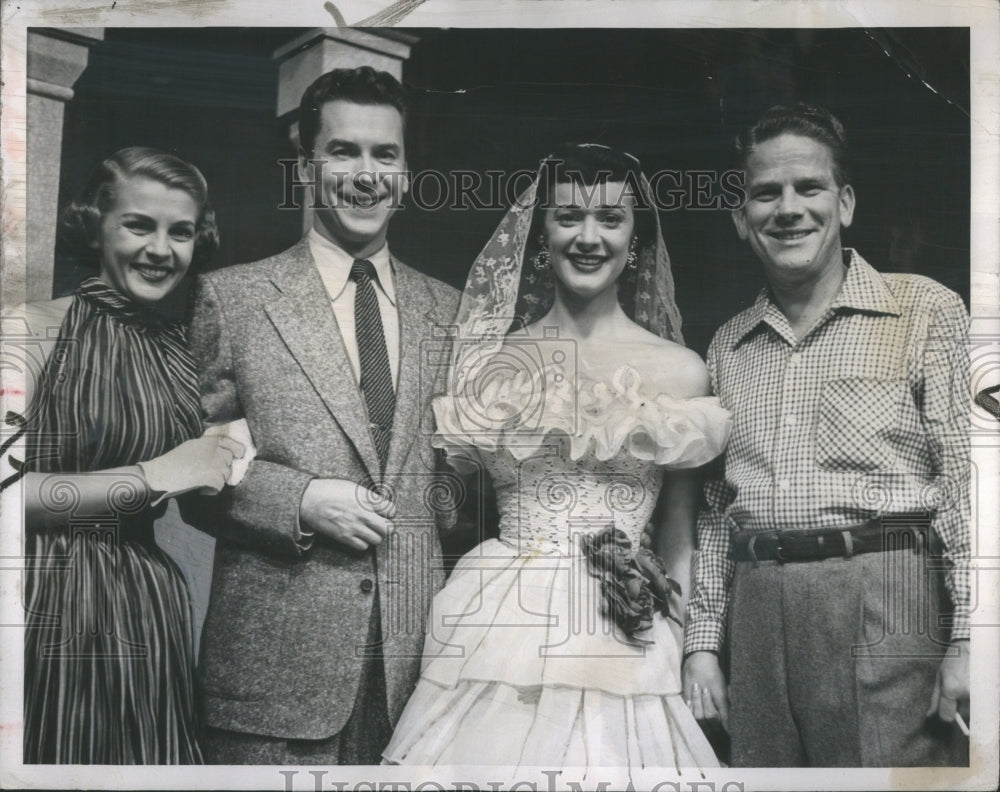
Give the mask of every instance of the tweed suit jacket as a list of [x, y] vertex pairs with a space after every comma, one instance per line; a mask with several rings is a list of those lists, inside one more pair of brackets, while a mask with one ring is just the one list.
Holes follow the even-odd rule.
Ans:
[[303, 538], [297, 511], [305, 488], [314, 477], [368, 482], [380, 480], [378, 456], [369, 432], [364, 399], [358, 387], [330, 303], [305, 241], [271, 258], [206, 274], [199, 279], [189, 342], [199, 367], [203, 409], [209, 425], [245, 417], [258, 452], [242, 481], [207, 504], [201, 523], [217, 537], [212, 589], [203, 633], [200, 669], [206, 723], [229, 730], [294, 739], [321, 739], [340, 732], [352, 710], [364, 659], [375, 584], [379, 592], [389, 715], [394, 724], [416, 682], [430, 601], [443, 581], [433, 493], [442, 480], [429, 442], [432, 422], [429, 400], [444, 384], [441, 328], [454, 322], [460, 293], [392, 259], [402, 340], [395, 415], [384, 480], [397, 507], [394, 535], [376, 549], [357, 553], [323, 537]]

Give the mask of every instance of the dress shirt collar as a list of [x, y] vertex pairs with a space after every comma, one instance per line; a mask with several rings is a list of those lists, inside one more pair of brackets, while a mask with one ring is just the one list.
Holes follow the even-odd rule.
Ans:
[[844, 250], [848, 268], [844, 283], [831, 305], [831, 309], [846, 309], [862, 312], [900, 316], [901, 312], [899, 304], [891, 292], [883, 277], [854, 250], [849, 248]]
[[[354, 257], [318, 233], [315, 229], [311, 228], [307, 235], [309, 247], [325, 288], [331, 300], [336, 300], [341, 294], [349, 279]], [[391, 261], [387, 245], [384, 245], [367, 259], [374, 265], [377, 277], [377, 284], [394, 307], [396, 300]]]
[[[844, 248], [843, 253], [847, 269], [844, 280], [830, 307], [830, 311], [852, 311], [900, 316], [901, 312], [898, 304], [881, 275], [852, 248]], [[782, 328], [787, 327], [787, 322], [780, 309], [772, 299], [768, 288], [763, 288], [754, 303], [740, 318], [733, 347], [739, 346], [748, 336], [763, 325], [768, 325], [780, 333]]]

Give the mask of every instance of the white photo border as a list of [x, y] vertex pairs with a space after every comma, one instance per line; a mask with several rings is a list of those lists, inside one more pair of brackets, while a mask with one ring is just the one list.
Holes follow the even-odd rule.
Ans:
[[[93, 3], [37, 0], [2, 0], [2, 103], [0, 117], [2, 169], [2, 267], [0, 305], [5, 311], [24, 301], [26, 282], [26, 37], [28, 27], [69, 27], [336, 26], [339, 18], [353, 26], [394, 9], [400, 27], [689, 27], [693, 28], [967, 27], [971, 33], [971, 299], [973, 358], [994, 375], [1000, 368], [1000, 66], [1000, 8], [994, 0], [966, 0], [952, 3], [870, 2], [690, 0], [656, 3], [639, 0], [430, 0], [392, 3], [388, 0], [287, 0], [278, 4], [267, 0], [154, 0]], [[1000, 434], [988, 430], [974, 435], [975, 512], [974, 573], [980, 600], [973, 616], [972, 659], [971, 767], [816, 770], [719, 769], [692, 776], [647, 772], [626, 775], [616, 767], [585, 780], [543, 768], [505, 774], [484, 768], [341, 768], [21, 766], [23, 628], [20, 595], [21, 515], [15, 487], [4, 493], [0, 508], [0, 626], [0, 788], [224, 789], [521, 789], [558, 790], [592, 787], [607, 780], [606, 789], [716, 790], [871, 789], [988, 789], [996, 785], [1000, 739], [1000, 662], [1000, 506], [997, 496], [1000, 473]], [[4, 371], [3, 415], [17, 385]]]

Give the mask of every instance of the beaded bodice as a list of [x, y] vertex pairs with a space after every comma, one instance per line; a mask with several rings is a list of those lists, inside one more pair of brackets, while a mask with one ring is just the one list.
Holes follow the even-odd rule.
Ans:
[[714, 397], [674, 398], [664, 389], [664, 372], [645, 376], [628, 364], [618, 366], [610, 377], [595, 377], [579, 371], [568, 377], [565, 367], [550, 366], [531, 372], [520, 370], [493, 378], [479, 388], [434, 400], [437, 429], [434, 441], [457, 469], [483, 466], [496, 492], [501, 539], [525, 552], [570, 551], [577, 547], [579, 533], [594, 533], [611, 524], [624, 531], [636, 547], [658, 501], [664, 468], [692, 468], [706, 463], [722, 452], [729, 435], [731, 418]]

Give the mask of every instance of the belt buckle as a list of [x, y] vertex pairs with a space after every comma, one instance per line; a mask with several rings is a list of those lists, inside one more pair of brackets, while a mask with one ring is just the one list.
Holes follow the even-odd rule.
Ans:
[[788, 563], [790, 560], [786, 554], [786, 548], [782, 540], [782, 534], [779, 532], [775, 532], [775, 548], [776, 558], [779, 563]]

